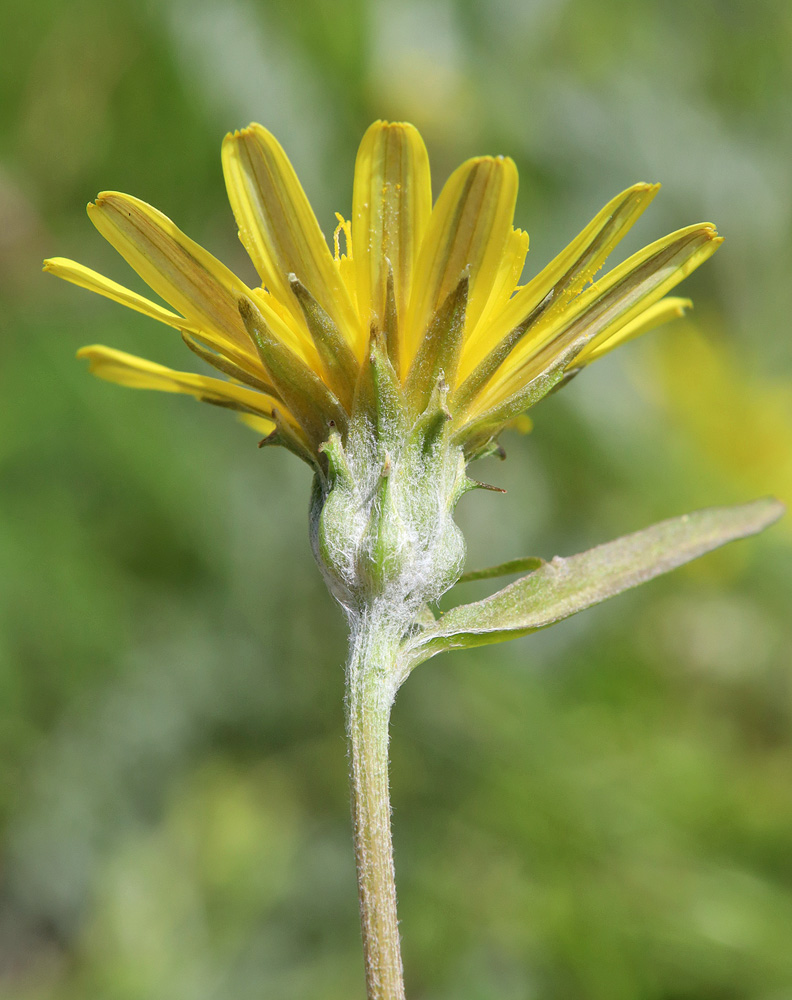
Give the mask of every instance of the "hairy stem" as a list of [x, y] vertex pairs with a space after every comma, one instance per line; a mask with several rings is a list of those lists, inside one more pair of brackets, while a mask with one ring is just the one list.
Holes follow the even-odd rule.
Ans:
[[386, 616], [373, 609], [355, 622], [352, 633], [347, 671], [347, 726], [350, 750], [350, 774], [354, 839], [368, 1000], [405, 1000], [398, 927], [391, 833], [388, 767], [388, 726], [396, 686], [394, 680], [397, 640], [388, 627]]

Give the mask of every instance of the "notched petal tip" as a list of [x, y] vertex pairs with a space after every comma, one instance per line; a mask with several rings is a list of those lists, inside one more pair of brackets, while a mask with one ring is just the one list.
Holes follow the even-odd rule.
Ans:
[[457, 170], [464, 171], [475, 169], [484, 166], [493, 166], [511, 172], [518, 173], [515, 161], [510, 156], [495, 154], [487, 154], [469, 158], [462, 163]]
[[361, 147], [378, 135], [382, 133], [405, 133], [420, 137], [420, 132], [412, 123], [405, 121], [392, 121], [381, 119], [375, 121], [367, 128], [361, 141]]
[[701, 236], [707, 241], [720, 245], [724, 239], [718, 232], [716, 224], [709, 222], [702, 222], [684, 228], [670, 235], [668, 239], [675, 237], [681, 237], [688, 234], [695, 236]]
[[505, 249], [513, 231], [513, 216], [518, 186], [518, 173], [514, 161], [507, 157], [482, 156], [469, 159], [453, 172], [442, 189], [433, 209], [418, 261], [420, 279], [412, 294], [408, 316], [410, 354], [415, 356], [433, 316], [457, 284], [466, 264], [470, 267], [470, 294], [466, 317], [466, 333], [472, 334], [487, 305], [501, 272]]
[[155, 363], [141, 359], [102, 344], [91, 344], [80, 347], [74, 355], [77, 360], [84, 360], [88, 362], [90, 373], [101, 374], [100, 368], [109, 363], [132, 360], [154, 368], [162, 368]]
[[129, 200], [138, 201], [131, 196], [122, 192], [108, 190], [99, 192], [93, 202], [89, 202], [86, 207], [87, 211], [89, 215], [98, 210], [102, 210], [109, 204], [119, 201]]
[[642, 181], [634, 183], [628, 190], [636, 193], [643, 192], [650, 192], [654, 195], [661, 189], [661, 182], [648, 182]]
[[250, 122], [247, 127], [227, 132], [223, 139], [223, 146], [234, 141], [254, 135], [256, 132], [260, 132], [271, 135], [263, 126], [256, 122]]
[[228, 195], [238, 224], [240, 238], [266, 288], [293, 316], [299, 325], [302, 321], [301, 310], [289, 287], [286, 275], [295, 273], [351, 343], [356, 337], [357, 317], [352, 302], [303, 188], [285, 151], [276, 138], [260, 125], [254, 123], [232, 136], [227, 136], [223, 143], [222, 161]]

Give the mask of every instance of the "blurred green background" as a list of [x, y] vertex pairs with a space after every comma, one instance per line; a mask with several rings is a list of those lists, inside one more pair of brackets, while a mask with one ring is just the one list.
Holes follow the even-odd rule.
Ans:
[[[783, 0], [468, 0], [306, 0], [81, 0], [0, 3], [0, 828], [0, 995], [8, 1000], [353, 1000], [364, 997], [348, 814], [342, 703], [343, 625], [313, 566], [305, 529], [310, 473], [289, 454], [256, 450], [256, 437], [227, 414], [182, 398], [125, 390], [89, 378], [74, 350], [97, 341], [179, 367], [194, 363], [172, 330], [39, 273], [44, 256], [70, 256], [140, 289], [82, 211], [100, 189], [126, 190], [155, 205], [251, 282], [224, 193], [218, 151], [223, 133], [257, 119], [276, 133], [290, 154], [327, 231], [350, 204], [354, 151], [374, 117], [410, 118], [425, 134], [437, 184], [467, 155], [509, 153], [522, 173], [516, 223], [532, 234], [528, 270], [534, 274], [617, 191], [636, 180], [662, 181], [665, 187], [618, 257], [682, 225], [711, 218], [728, 242], [683, 288], [697, 303], [692, 318], [612, 354], [533, 412], [535, 432], [504, 437], [509, 461], [481, 463], [480, 476], [509, 490], [465, 497], [459, 509], [473, 567], [524, 554], [568, 554], [689, 509], [772, 493], [792, 502], [792, 184], [792, 7]], [[395, 841], [408, 995], [413, 1000], [782, 1000], [792, 999], [792, 529], [789, 522], [528, 640], [437, 659], [419, 669], [396, 701], [392, 738]]]

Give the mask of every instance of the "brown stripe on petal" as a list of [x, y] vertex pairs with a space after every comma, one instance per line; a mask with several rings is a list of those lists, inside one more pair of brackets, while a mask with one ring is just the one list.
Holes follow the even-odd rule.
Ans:
[[237, 297], [250, 291], [244, 283], [210, 254], [189, 238], [167, 217], [142, 201], [121, 193], [105, 192], [88, 208], [90, 217], [95, 226], [151, 288], [166, 301], [199, 327], [206, 327], [250, 351], [249, 342], [236, 307]]
[[[407, 338], [411, 356], [415, 355], [433, 317], [467, 270], [470, 282], [466, 318], [467, 328], [472, 329], [485, 308], [496, 283], [502, 261], [504, 247], [512, 232], [512, 220], [517, 191], [517, 172], [513, 161], [507, 158], [484, 157], [468, 161], [453, 173], [444, 187], [434, 208], [420, 255], [410, 308]], [[412, 357], [402, 358], [402, 371], [407, 368]]]
[[229, 198], [239, 227], [240, 237], [265, 285], [300, 320], [303, 315], [289, 284], [288, 275], [294, 274], [332, 319], [352, 348], [357, 344], [358, 320], [347, 291], [306, 195], [286, 154], [273, 135], [258, 124], [251, 124], [247, 129], [226, 136], [222, 149], [223, 166]]
[[652, 201], [660, 186], [642, 183], [635, 185], [616, 196], [600, 211], [582, 232], [535, 277], [516, 293], [501, 312], [493, 317], [487, 328], [476, 330], [467, 345], [461, 375], [465, 378], [482, 362], [487, 347], [509, 336], [519, 327], [525, 332], [542, 318], [560, 311], [594, 276], [610, 253]]
[[539, 320], [502, 367], [505, 371], [497, 384], [491, 384], [475, 407], [482, 410], [519, 391], [522, 385], [547, 368], [571, 345], [580, 345], [580, 350], [595, 339], [636, 319], [712, 254], [722, 242], [712, 225], [689, 226], [658, 241], [634, 255], [576, 298], [559, 317]]
[[405, 322], [416, 262], [431, 211], [432, 201], [428, 155], [420, 135], [413, 126], [403, 123], [375, 122], [364, 135], [356, 159], [353, 195], [353, 220], [352, 233], [358, 307], [362, 322], [382, 329], [389, 325], [389, 352], [394, 365], [398, 354], [398, 324]]

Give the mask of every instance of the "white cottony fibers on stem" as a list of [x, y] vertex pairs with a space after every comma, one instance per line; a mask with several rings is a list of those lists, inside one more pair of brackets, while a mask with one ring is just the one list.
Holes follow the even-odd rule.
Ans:
[[392, 625], [378, 608], [361, 618], [351, 639], [347, 676], [347, 727], [350, 751], [350, 775], [353, 827], [368, 1000], [405, 1000], [397, 914], [395, 879], [391, 836], [388, 761], [389, 718], [395, 692], [394, 671], [399, 639], [393, 635]]

